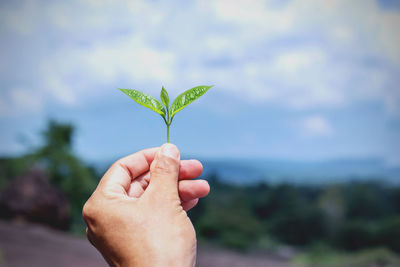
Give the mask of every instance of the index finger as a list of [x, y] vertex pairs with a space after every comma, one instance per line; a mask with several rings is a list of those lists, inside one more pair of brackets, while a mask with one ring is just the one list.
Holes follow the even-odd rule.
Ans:
[[151, 162], [153, 161], [155, 155], [159, 148], [158, 146], [153, 148], [145, 149], [120, 159], [115, 162], [108, 170], [100, 181], [98, 187], [98, 189], [116, 193], [121, 194], [127, 194], [131, 183], [132, 179], [140, 175], [149, 170]]

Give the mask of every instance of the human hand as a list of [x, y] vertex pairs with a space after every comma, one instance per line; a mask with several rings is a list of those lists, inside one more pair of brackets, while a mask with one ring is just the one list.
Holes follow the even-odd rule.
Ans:
[[198, 161], [180, 161], [179, 152], [175, 145], [165, 144], [160, 149], [156, 148], [142, 151], [124, 158], [114, 163], [101, 180], [97, 188], [84, 206], [83, 215], [88, 226], [87, 235], [92, 244], [99, 250], [110, 265], [115, 266], [194, 266], [196, 253], [196, 239], [194, 229], [185, 211], [194, 206], [199, 198], [208, 194], [210, 188], [205, 180], [179, 180], [194, 178], [200, 175], [202, 168]]

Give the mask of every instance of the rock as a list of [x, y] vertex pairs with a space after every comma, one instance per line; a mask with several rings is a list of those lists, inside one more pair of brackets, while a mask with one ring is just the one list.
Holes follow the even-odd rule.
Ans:
[[44, 172], [38, 169], [30, 169], [22, 176], [13, 180], [0, 196], [0, 217], [7, 219], [16, 219], [45, 224], [57, 229], [66, 230], [69, 228], [70, 222], [70, 205], [66, 197], [63, 192], [51, 185]]

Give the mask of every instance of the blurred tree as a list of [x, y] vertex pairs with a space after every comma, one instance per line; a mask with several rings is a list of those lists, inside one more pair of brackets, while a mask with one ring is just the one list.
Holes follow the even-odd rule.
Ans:
[[398, 252], [400, 245], [400, 224], [398, 207], [399, 189], [375, 182], [364, 182], [350, 183], [322, 186], [302, 186], [286, 184], [272, 185], [264, 183], [246, 186], [237, 186], [219, 181], [217, 175], [212, 175], [209, 180], [212, 190], [210, 196], [201, 201], [199, 211], [192, 211], [195, 226], [200, 240], [206, 240], [231, 247], [243, 249], [256, 246], [265, 238], [288, 244], [303, 246], [310, 246], [314, 244], [323, 244], [323, 246], [347, 250], [356, 250], [380, 246], [389, 248]]
[[33, 164], [33, 160], [31, 156], [27, 155], [25, 156], [13, 158], [0, 158], [0, 193], [1, 193], [8, 183], [14, 178], [21, 175]]
[[299, 188], [289, 185], [280, 185], [263, 193], [254, 206], [255, 213], [257, 217], [264, 221], [268, 228], [269, 232], [279, 240], [288, 244], [301, 245], [305, 245], [315, 240], [323, 238], [325, 234], [325, 224], [323, 214], [316, 204], [314, 199], [317, 195], [310, 193], [314, 190], [309, 189]]
[[350, 184], [346, 186], [344, 197], [346, 204], [346, 209], [345, 213], [347, 218], [351, 220], [357, 220], [366, 219], [377, 220], [387, 216], [392, 212], [392, 204], [389, 199], [387, 194], [387, 190], [380, 184], [373, 182], [356, 182]]
[[380, 227], [378, 233], [378, 241], [380, 245], [385, 246], [399, 253], [400, 253], [400, 215], [386, 220], [380, 224]]
[[73, 153], [72, 144], [74, 129], [73, 125], [60, 123], [54, 121], [50, 121], [47, 128], [43, 133], [44, 141], [44, 145], [33, 154], [36, 161], [41, 167], [45, 169], [51, 182], [65, 192], [68, 198], [71, 203], [73, 219], [74, 223], [81, 221], [81, 210], [84, 204], [96, 186], [97, 182], [94, 170], [86, 165]]
[[392, 203], [393, 207], [395, 213], [400, 214], [400, 187], [396, 187], [398, 188], [394, 188], [392, 191], [390, 202]]
[[353, 251], [372, 247], [376, 245], [376, 241], [375, 230], [373, 225], [367, 223], [361, 220], [356, 221], [347, 221], [340, 225], [340, 226], [334, 237], [333, 243], [335, 243], [337, 247], [347, 250]]
[[225, 184], [221, 184], [217, 179], [215, 175], [210, 180], [210, 185], [213, 189], [211, 194], [207, 198], [203, 200], [203, 215], [195, 221], [195, 226], [200, 237], [223, 245], [228, 247], [242, 250], [252, 247], [253, 244], [257, 243], [259, 237], [262, 232], [261, 224], [252, 213], [250, 208], [249, 197], [242, 188]]
[[338, 229], [345, 219], [345, 209], [346, 207], [343, 196], [343, 187], [340, 185], [331, 185], [321, 192], [317, 203], [323, 214], [325, 218], [325, 223], [327, 231], [331, 238], [334, 236]]

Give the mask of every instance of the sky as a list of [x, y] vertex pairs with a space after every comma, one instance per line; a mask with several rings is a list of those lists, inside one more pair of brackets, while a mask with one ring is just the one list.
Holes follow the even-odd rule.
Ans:
[[380, 158], [390, 165], [400, 166], [400, 1], [351, 0], [284, 0], [142, 1], [103, 1], [97, 0], [75, 1], [0, 1], [0, 155], [20, 155], [41, 144], [41, 133], [50, 118], [77, 126], [73, 149], [83, 158], [89, 160], [105, 160], [117, 158], [144, 148], [161, 145], [166, 139], [166, 131], [162, 118], [155, 113], [140, 106], [116, 89], [129, 88], [141, 90], [158, 98], [162, 84], [173, 98], [183, 91], [198, 85], [215, 85], [203, 97], [176, 115], [171, 130], [171, 141], [179, 146], [183, 155], [208, 157], [243, 158], [273, 158], [297, 160], [319, 160], [343, 158]]

